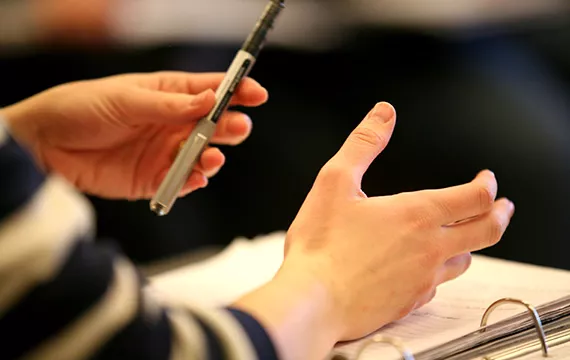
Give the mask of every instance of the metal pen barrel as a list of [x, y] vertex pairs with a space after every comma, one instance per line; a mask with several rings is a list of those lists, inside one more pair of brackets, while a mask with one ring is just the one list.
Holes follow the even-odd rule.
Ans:
[[166, 177], [162, 182], [157, 192], [150, 203], [150, 209], [158, 215], [163, 216], [169, 213], [194, 167], [198, 162], [203, 151], [214, 134], [217, 121], [228, 107], [237, 87], [243, 78], [248, 75], [256, 60], [257, 56], [264, 45], [268, 33], [280, 12], [284, 7], [283, 1], [273, 0], [267, 5], [263, 14], [257, 23], [254, 29], [234, 59], [216, 93], [216, 103], [214, 107], [206, 117], [199, 121], [196, 127], [189, 136], [187, 141], [177, 156]]

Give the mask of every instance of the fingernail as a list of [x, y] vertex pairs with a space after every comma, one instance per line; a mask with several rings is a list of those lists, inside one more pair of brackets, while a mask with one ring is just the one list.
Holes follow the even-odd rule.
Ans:
[[250, 117], [249, 116], [244, 114], [244, 121], [246, 122], [247, 126], [247, 133], [245, 134], [249, 135], [251, 132], [253, 127], [253, 123]]
[[395, 112], [393, 106], [385, 102], [381, 102], [376, 105], [371, 115], [372, 118], [381, 122], [386, 123], [390, 121], [394, 118]]

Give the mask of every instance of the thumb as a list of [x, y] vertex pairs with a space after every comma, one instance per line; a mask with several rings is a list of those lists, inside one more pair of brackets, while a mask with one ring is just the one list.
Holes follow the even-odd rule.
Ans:
[[125, 119], [121, 119], [130, 124], [128, 125], [156, 124], [183, 125], [196, 120], [206, 115], [211, 110], [215, 103], [215, 93], [210, 89], [204, 91], [196, 95], [180, 93], [173, 93], [149, 90], [145, 89], [138, 89], [123, 98], [124, 103], [121, 107], [124, 111]]
[[360, 185], [364, 174], [374, 160], [386, 147], [392, 135], [395, 126], [396, 112], [392, 105], [383, 102], [377, 104], [349, 136], [337, 154], [331, 160], [334, 164], [345, 170], [346, 173], [350, 175], [355, 182]]

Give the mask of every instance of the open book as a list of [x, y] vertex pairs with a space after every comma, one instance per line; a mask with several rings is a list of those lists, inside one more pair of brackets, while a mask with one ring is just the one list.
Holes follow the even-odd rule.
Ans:
[[[479, 330], [482, 317], [489, 306], [499, 299], [510, 298], [522, 300], [536, 307], [542, 331], [549, 346], [549, 357], [570, 359], [570, 345], [553, 346], [570, 340], [570, 296], [570, 272], [501, 260], [475, 255], [470, 269], [459, 279], [440, 286], [436, 297], [432, 302], [401, 320], [388, 325], [366, 339], [337, 345], [330, 357], [337, 359], [383, 359], [403, 359], [401, 355], [393, 348], [384, 344], [374, 344], [361, 351], [374, 334], [400, 340], [414, 360], [465, 359], [478, 359], [491, 354], [490, 358], [506, 360], [515, 358], [528, 359], [541, 358], [541, 343], [531, 315], [523, 305], [511, 302], [497, 306], [488, 318], [488, 325], [483, 332]], [[204, 305], [215, 306], [226, 305], [271, 279], [279, 267], [283, 258], [284, 233], [278, 233], [252, 240], [238, 239], [222, 252], [208, 260], [156, 276], [151, 281], [154, 287], [162, 296], [191, 299], [200, 293], [196, 302]]]

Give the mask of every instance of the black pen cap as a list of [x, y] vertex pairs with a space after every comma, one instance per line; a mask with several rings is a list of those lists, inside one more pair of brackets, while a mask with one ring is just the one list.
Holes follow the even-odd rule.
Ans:
[[257, 23], [253, 31], [243, 45], [242, 49], [257, 58], [265, 43], [268, 33], [273, 27], [274, 23], [281, 11], [285, 6], [283, 0], [272, 0], [266, 7], [263, 14]]

